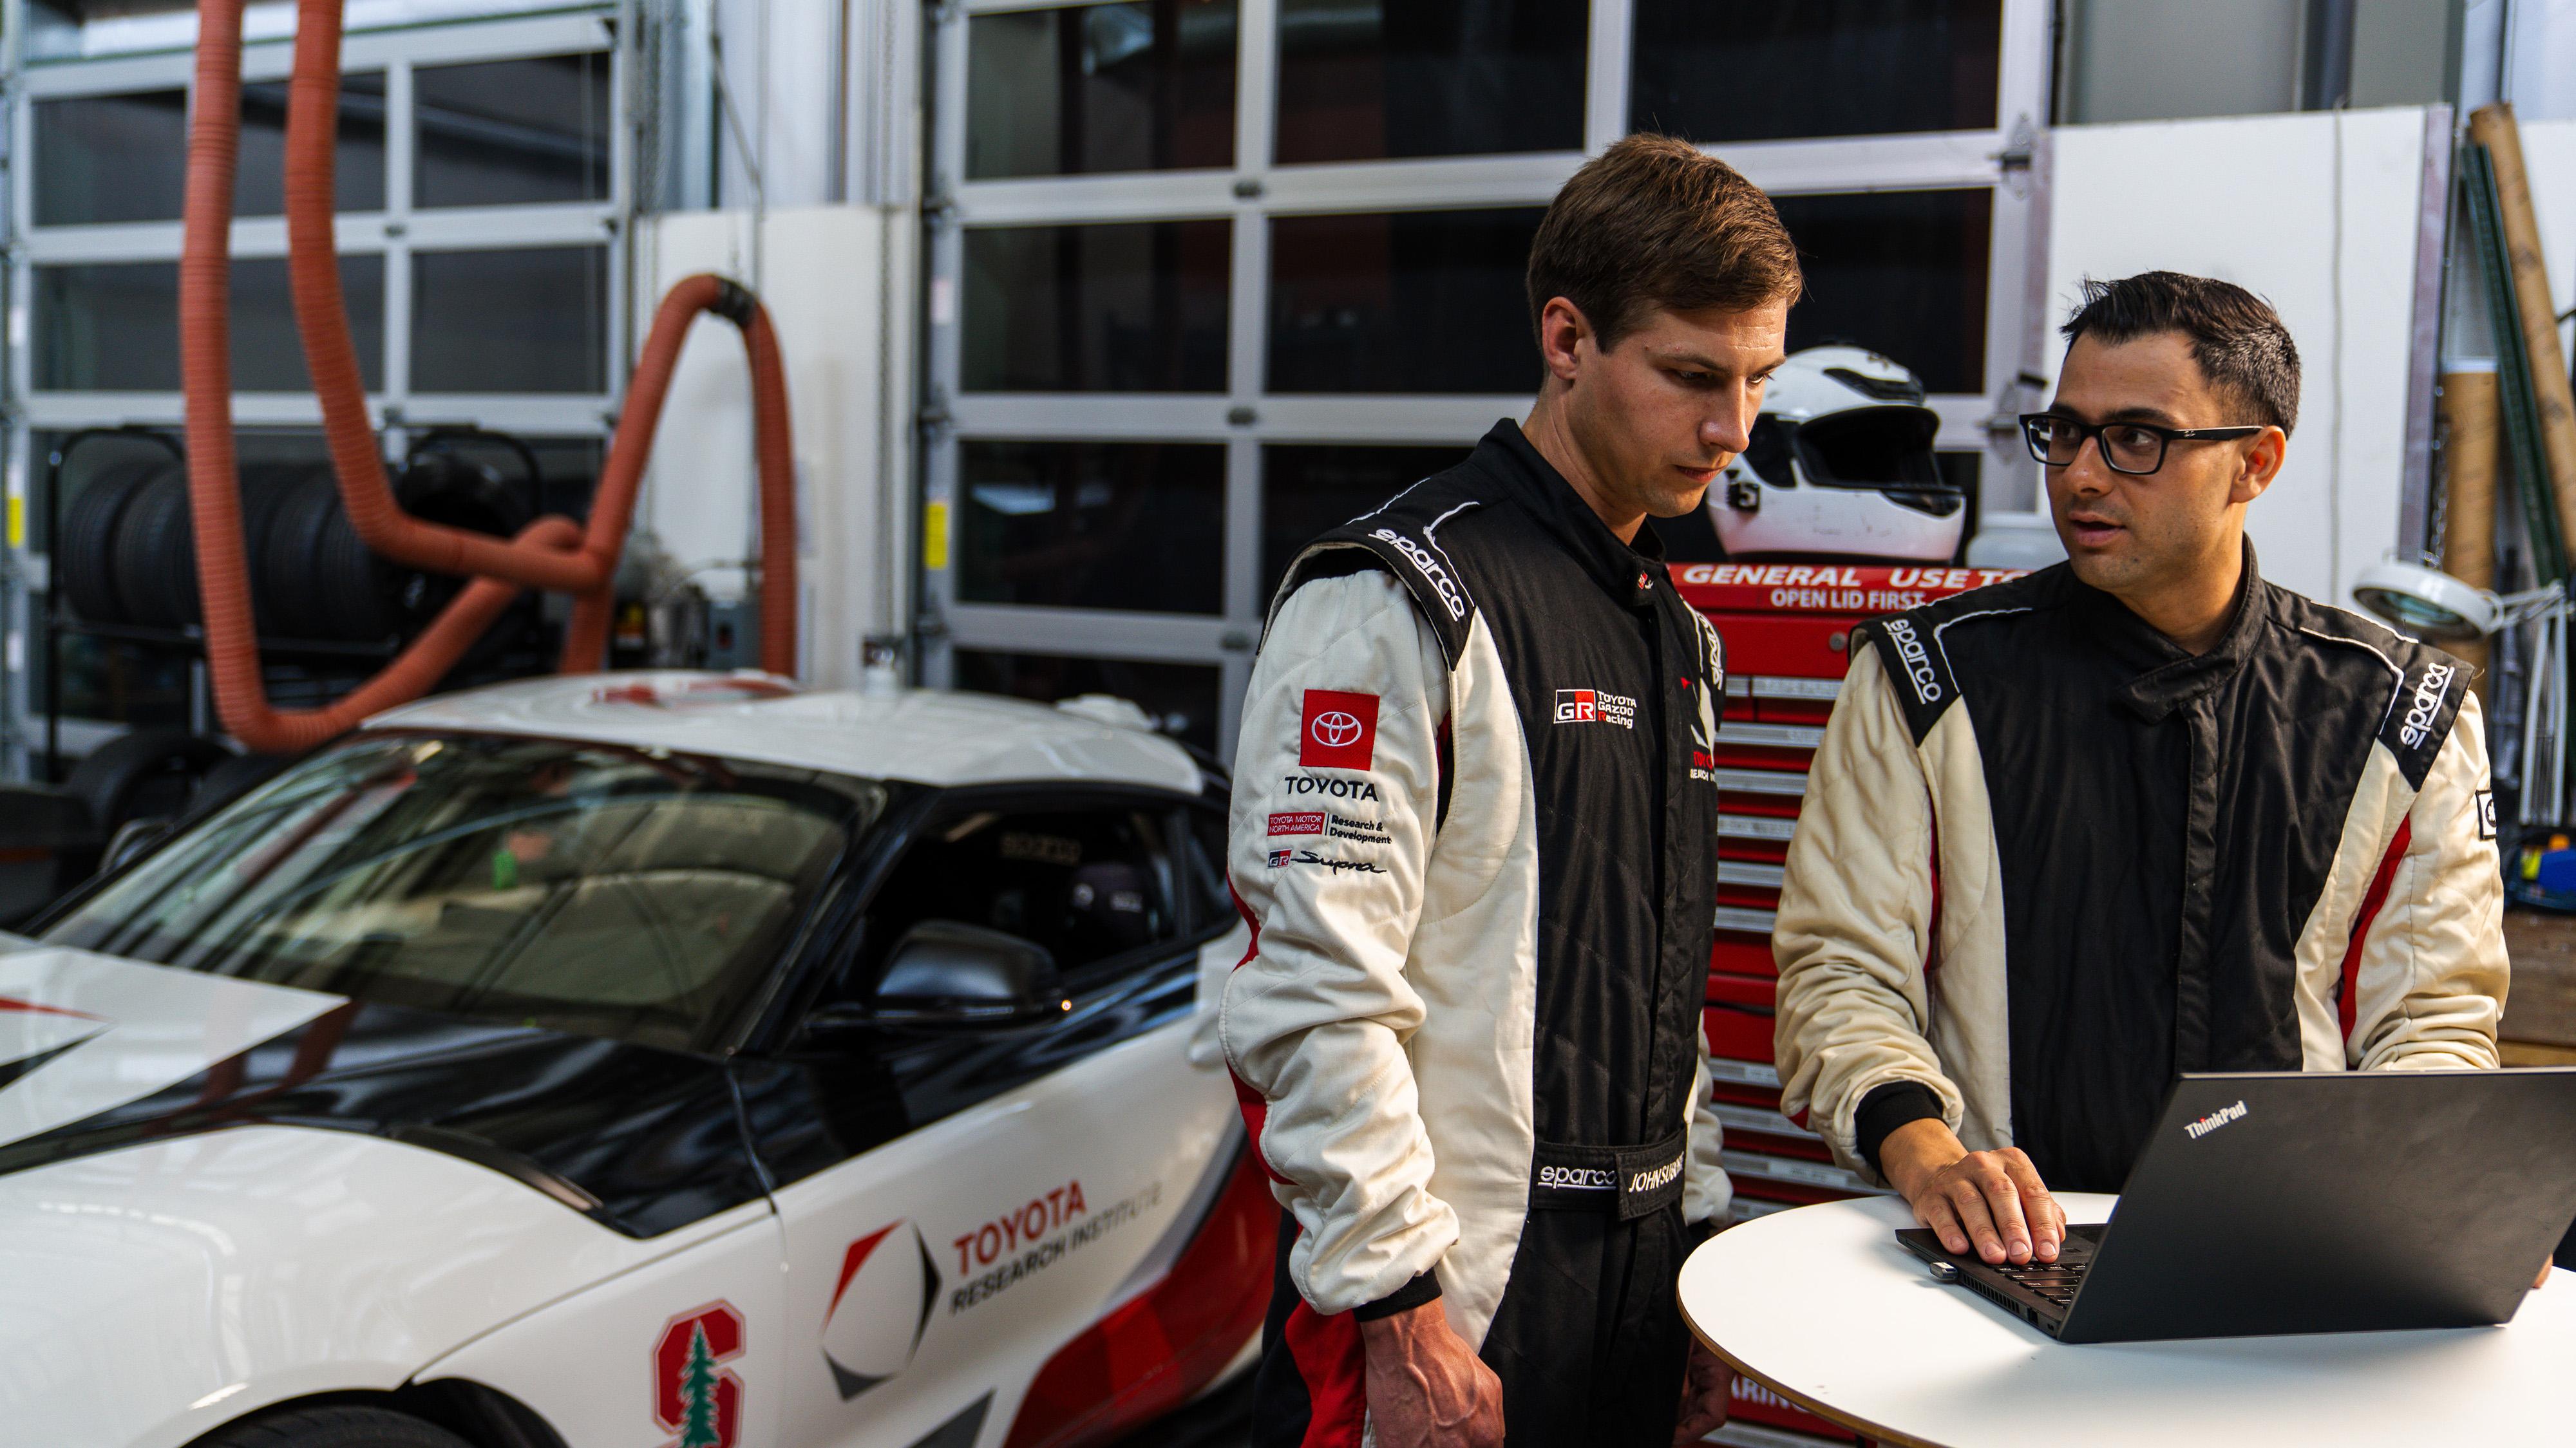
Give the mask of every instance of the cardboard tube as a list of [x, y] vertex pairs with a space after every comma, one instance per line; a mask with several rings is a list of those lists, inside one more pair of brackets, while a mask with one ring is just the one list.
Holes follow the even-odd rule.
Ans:
[[[2444, 572], [2482, 588], [2494, 587], [2497, 466], [2499, 453], [2497, 373], [2490, 370], [2449, 372], [2441, 377], [2439, 406], [2444, 438]], [[2485, 703], [2489, 646], [2484, 638], [2441, 645], [2479, 670], [2473, 686]]]
[[2544, 264], [2536, 218], [2513, 109], [2501, 101], [2472, 111], [2468, 127], [2471, 139], [2487, 147], [2492, 160], [2517, 309], [2521, 321], [2545, 459], [2562, 535], [2576, 541], [2576, 402]]

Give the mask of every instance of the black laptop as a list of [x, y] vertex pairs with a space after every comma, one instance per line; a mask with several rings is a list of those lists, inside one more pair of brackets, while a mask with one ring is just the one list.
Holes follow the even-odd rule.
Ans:
[[2057, 1263], [1989, 1266], [1974, 1254], [1948, 1254], [1928, 1228], [1899, 1230], [1897, 1239], [1941, 1280], [1964, 1286], [2064, 1343], [2078, 1343], [2490, 1325], [2509, 1320], [2576, 1214], [2576, 1068], [2489, 1071], [2200, 1074], [2179, 1078], [2107, 1224], [2070, 1226]]

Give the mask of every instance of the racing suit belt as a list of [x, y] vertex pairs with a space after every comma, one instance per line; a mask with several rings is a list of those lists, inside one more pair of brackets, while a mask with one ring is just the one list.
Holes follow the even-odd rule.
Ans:
[[1533, 1152], [1529, 1209], [1609, 1212], [1623, 1222], [1645, 1216], [1681, 1200], [1689, 1134], [1685, 1128], [1653, 1143], [1628, 1146], [1583, 1146], [1538, 1141]]

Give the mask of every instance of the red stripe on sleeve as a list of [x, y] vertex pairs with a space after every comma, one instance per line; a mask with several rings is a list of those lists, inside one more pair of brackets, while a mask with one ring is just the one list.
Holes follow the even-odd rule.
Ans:
[[2341, 1033], [2349, 1046], [2355, 1026], [2357, 1010], [2357, 977], [2366, 937], [2391, 888], [2396, 870], [2411, 841], [2411, 819], [2402, 821], [2365, 894], [2354, 923], [2342, 964], [2338, 1009]]

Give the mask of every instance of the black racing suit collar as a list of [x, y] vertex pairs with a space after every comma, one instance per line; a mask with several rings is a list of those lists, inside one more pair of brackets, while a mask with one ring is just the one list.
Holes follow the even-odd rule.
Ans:
[[1535, 516], [1611, 597], [1633, 608], [1651, 604], [1657, 584], [1666, 578], [1661, 540], [1650, 525], [1641, 523], [1634, 544], [1622, 542], [1529, 440], [1518, 423], [1508, 418], [1498, 421], [1478, 450], [1495, 455], [1495, 472], [1505, 480], [1507, 493]]
[[2115, 696], [2125, 708], [2145, 722], [2157, 722], [2224, 683], [2245, 663], [2261, 638], [2269, 615], [2252, 545], [2249, 538], [2242, 543], [2242, 570], [2230, 622], [2215, 644], [2199, 655], [2190, 654], [2111, 595], [2079, 581], [2069, 569], [2063, 577], [2074, 611], [2115, 660], [2136, 674]]

